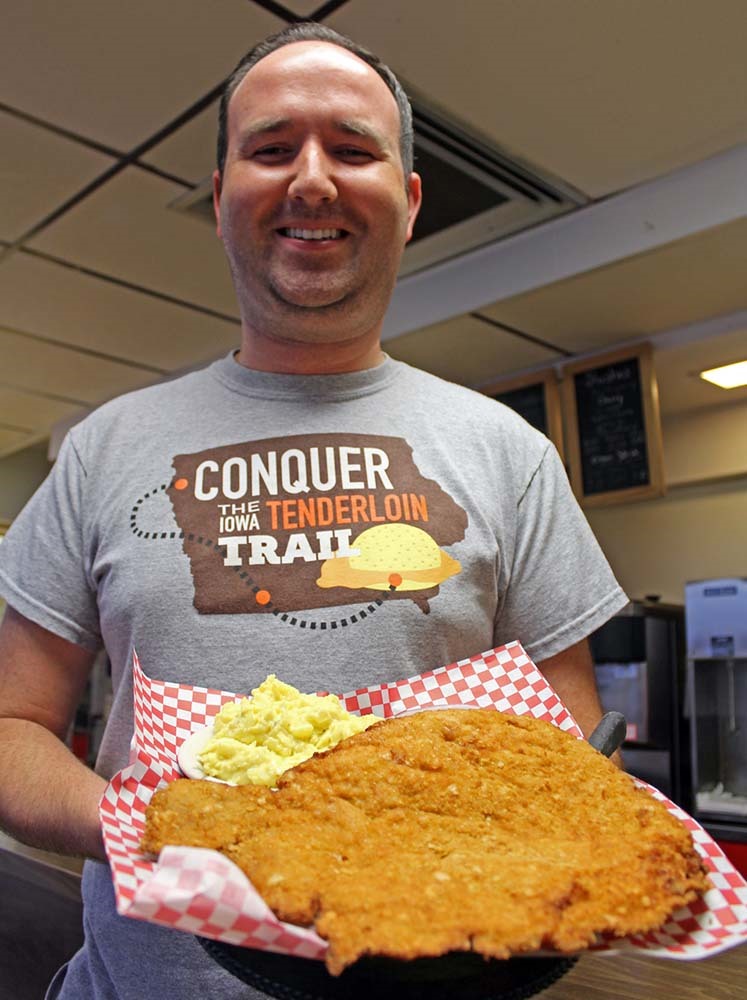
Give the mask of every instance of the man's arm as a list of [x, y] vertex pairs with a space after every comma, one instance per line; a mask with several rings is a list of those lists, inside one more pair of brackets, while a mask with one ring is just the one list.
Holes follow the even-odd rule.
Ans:
[[105, 859], [98, 814], [98, 805], [107, 783], [76, 758], [63, 742], [83, 692], [95, 655], [35, 624], [8, 607], [0, 629], [0, 825], [20, 841], [45, 850]]
[[[593, 662], [587, 640], [583, 639], [562, 652], [538, 663], [538, 667], [564, 704], [574, 717], [587, 740], [604, 714], [599, 698]], [[622, 761], [618, 751], [610, 758], [621, 767]]]

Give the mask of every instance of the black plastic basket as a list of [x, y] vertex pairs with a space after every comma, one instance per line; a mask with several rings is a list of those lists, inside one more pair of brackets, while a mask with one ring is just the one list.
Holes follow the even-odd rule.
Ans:
[[421, 958], [406, 962], [376, 957], [360, 959], [337, 977], [330, 976], [323, 962], [241, 947], [199, 937], [199, 942], [216, 962], [243, 982], [278, 1000], [383, 1000], [455, 1000], [524, 1000], [544, 990], [567, 972], [576, 961], [575, 957], [530, 957], [505, 960], [486, 960], [472, 953], [452, 953], [436, 958]]

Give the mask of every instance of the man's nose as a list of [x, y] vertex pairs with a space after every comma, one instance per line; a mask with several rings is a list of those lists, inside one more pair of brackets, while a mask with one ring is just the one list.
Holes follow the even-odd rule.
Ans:
[[322, 147], [315, 143], [307, 143], [300, 151], [294, 163], [295, 173], [289, 185], [288, 194], [291, 199], [298, 199], [312, 205], [333, 201], [337, 196], [337, 189], [332, 176], [333, 166]]

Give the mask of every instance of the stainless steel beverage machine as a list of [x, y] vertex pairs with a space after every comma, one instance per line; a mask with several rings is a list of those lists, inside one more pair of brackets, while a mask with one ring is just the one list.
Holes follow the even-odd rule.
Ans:
[[653, 785], [686, 810], [690, 812], [692, 791], [690, 771], [689, 730], [684, 711], [685, 676], [685, 633], [683, 606], [664, 604], [650, 597], [642, 601], [633, 601], [592, 635], [590, 643], [601, 700], [605, 711], [616, 710], [622, 712], [627, 722], [627, 733], [622, 752], [626, 770]]
[[691, 743], [694, 815], [718, 839], [741, 843], [747, 842], [747, 579], [732, 578], [691, 582], [686, 585], [687, 658], [688, 699], [691, 716]]

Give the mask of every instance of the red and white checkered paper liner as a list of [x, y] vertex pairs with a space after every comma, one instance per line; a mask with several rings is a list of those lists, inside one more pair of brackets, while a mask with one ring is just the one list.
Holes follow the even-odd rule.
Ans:
[[[164, 848], [157, 863], [139, 851], [146, 807], [155, 790], [180, 776], [176, 752], [181, 743], [215, 716], [223, 704], [244, 696], [232, 693], [153, 680], [146, 676], [135, 653], [133, 657], [135, 729], [129, 766], [113, 777], [100, 804], [104, 840], [112, 872], [119, 913], [238, 945], [322, 960], [328, 945], [312, 930], [284, 923], [274, 916], [244, 874], [218, 851], [179, 847]], [[347, 711], [389, 718], [415, 709], [469, 705], [544, 719], [580, 737], [580, 730], [550, 686], [517, 641], [490, 651], [408, 679], [365, 688], [340, 696]], [[696, 847], [708, 867], [713, 888], [691, 906], [681, 909], [658, 931], [597, 947], [601, 951], [642, 950], [654, 956], [679, 959], [701, 958], [747, 941], [747, 883], [701, 826], [651, 786], [645, 787], [691, 830]]]

